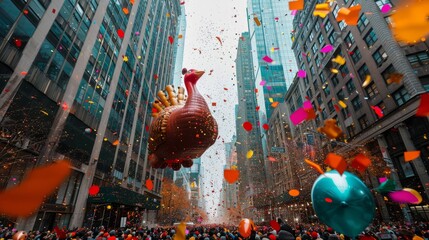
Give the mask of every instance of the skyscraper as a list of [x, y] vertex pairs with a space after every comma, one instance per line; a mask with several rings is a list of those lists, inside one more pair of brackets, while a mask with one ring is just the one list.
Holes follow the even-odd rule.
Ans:
[[[372, 164], [376, 166], [371, 172], [370, 180], [374, 188], [379, 185], [376, 177], [387, 176], [394, 180], [398, 187], [413, 187], [425, 197], [429, 197], [429, 181], [428, 142], [424, 140], [429, 133], [429, 122], [427, 117], [416, 117], [415, 113], [420, 101], [420, 95], [429, 90], [429, 66], [428, 39], [423, 39], [410, 45], [396, 41], [391, 31], [391, 11], [383, 13], [380, 9], [385, 5], [397, 7], [400, 1], [388, 0], [363, 1], [359, 0], [339, 0], [331, 4], [331, 13], [324, 19], [313, 16], [312, 12], [319, 1], [305, 1], [304, 11], [299, 11], [294, 20], [295, 40], [293, 47], [300, 69], [306, 69], [307, 77], [303, 79], [304, 91], [317, 111], [315, 122], [318, 127], [322, 126], [324, 120], [331, 118], [336, 119], [343, 132], [346, 143], [324, 144], [327, 150], [334, 151], [351, 157], [358, 153], [364, 153], [372, 157]], [[409, 212], [419, 217], [428, 207], [404, 207], [400, 209], [397, 205], [389, 204], [387, 210], [385, 201], [377, 196], [379, 207], [378, 215], [386, 221], [400, 217], [402, 211], [405, 218], [409, 218]], [[348, 26], [342, 21], [337, 23], [336, 18], [341, 7], [350, 7], [358, 4], [362, 5], [357, 26]], [[404, 151], [421, 150], [421, 156], [410, 162], [404, 161]], [[345, 64], [341, 66], [331, 61], [339, 55], [345, 59]], [[325, 54], [320, 52], [321, 48], [328, 44], [332, 45], [334, 50]], [[340, 99], [348, 107], [340, 107]], [[299, 107], [292, 103], [288, 107]], [[393, 83], [394, 78], [402, 80]], [[335, 67], [339, 72], [332, 71]], [[368, 76], [372, 80], [367, 82]]]
[[[60, 159], [68, 159], [73, 165], [72, 175], [46, 200], [40, 210], [27, 219], [18, 219], [19, 228], [27, 230], [49, 228], [56, 226], [80, 227], [84, 221], [87, 226], [119, 226], [121, 218], [128, 217], [126, 221], [131, 223], [152, 222], [159, 206], [162, 172], [148, 167], [147, 156], [148, 127], [151, 120], [151, 102], [158, 91], [173, 80], [173, 45], [170, 38], [177, 42], [176, 32], [180, 10], [180, 1], [133, 0], [129, 1], [48, 1], [36, 0], [20, 3], [10, 0], [0, 2], [1, 19], [0, 24], [0, 68], [2, 76], [0, 102], [1, 135], [6, 137], [2, 144], [9, 143], [15, 154], [4, 162], [15, 163], [0, 171], [9, 177], [2, 179], [2, 185], [6, 187], [21, 182], [25, 170]], [[92, 184], [102, 186], [99, 194], [88, 199], [88, 189]], [[152, 180], [154, 187], [152, 191], [145, 187], [146, 180]], [[15, 182], [10, 182], [10, 174], [15, 176]]]
[[177, 26], [178, 28], [177, 32], [178, 36], [177, 42], [175, 45], [175, 57], [176, 61], [175, 62], [173, 76], [173, 80], [172, 82], [175, 88], [182, 85], [182, 70], [183, 66], [184, 48], [186, 33], [186, 27], [187, 25], [186, 20], [185, 5], [181, 5], [180, 7], [181, 9], [181, 13], [179, 19], [179, 23]]
[[[239, 201], [242, 205], [241, 208], [243, 212], [244, 216], [253, 218], [254, 220], [259, 219], [255, 206], [254, 199], [258, 194], [264, 191], [265, 187], [265, 180], [264, 157], [260, 139], [260, 133], [259, 118], [257, 108], [257, 104], [254, 89], [254, 85], [255, 79], [253, 71], [253, 64], [249, 33], [245, 32], [242, 35], [238, 43], [238, 48], [236, 62], [238, 97], [238, 105], [236, 105], [237, 147], [237, 155], [238, 169], [240, 170]], [[243, 127], [244, 122], [250, 122], [253, 127], [251, 131], [245, 131]], [[246, 156], [249, 151], [253, 151], [253, 155], [250, 159], [246, 159]]]

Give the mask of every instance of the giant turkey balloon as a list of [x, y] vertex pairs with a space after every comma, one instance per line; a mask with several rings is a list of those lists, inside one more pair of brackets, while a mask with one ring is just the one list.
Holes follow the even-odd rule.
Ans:
[[373, 197], [370, 191], [360, 179], [347, 171], [340, 175], [335, 169], [320, 176], [315, 182], [312, 189], [311, 196], [314, 209], [321, 222], [331, 227], [338, 232], [342, 233], [350, 237], [355, 237], [365, 229], [371, 222], [374, 216], [375, 210], [375, 205]]
[[218, 133], [218, 129], [216, 121], [213, 117], [203, 97], [196, 88], [196, 84], [205, 71], [189, 70], [183, 69], [185, 86], [189, 97], [185, 101], [184, 89], [179, 87], [177, 97], [172, 85], [166, 87], [167, 96], [163, 91], [159, 91], [157, 95], [159, 99], [154, 100], [153, 107], [156, 111], [153, 115], [155, 118], [152, 123], [150, 128], [149, 145], [149, 162], [153, 168], [164, 168], [168, 166], [174, 170], [178, 170], [182, 167], [191, 167], [193, 163], [192, 159], [200, 157], [216, 140]]

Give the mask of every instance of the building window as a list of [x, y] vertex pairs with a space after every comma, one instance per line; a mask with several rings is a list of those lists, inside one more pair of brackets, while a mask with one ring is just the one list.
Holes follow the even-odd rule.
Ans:
[[343, 21], [342, 21], [338, 23], [340, 30], [342, 30], [347, 26], [345, 22]]
[[356, 132], [355, 134], [355, 128], [354, 124], [351, 124], [351, 125], [347, 127], [347, 130], [349, 134], [349, 137], [351, 137], [355, 136]]
[[410, 98], [410, 96], [407, 91], [404, 87], [402, 87], [394, 93], [393, 94], [394, 99], [397, 105], [400, 106], [407, 102]]
[[323, 102], [322, 101], [322, 99], [320, 93], [317, 97], [317, 101], [320, 106]]
[[323, 34], [319, 34], [318, 39], [318, 43], [321, 44], [325, 41], [324, 40]]
[[339, 8], [338, 3], [334, 8], [332, 12], [335, 17], [336, 18], [337, 18], [339, 10]]
[[413, 68], [416, 68], [424, 65], [428, 65], [429, 63], [429, 53], [425, 51], [421, 52], [420, 52], [409, 55], [407, 55], [408, 60]]
[[362, 67], [359, 68], [358, 73], [359, 76], [362, 82], [365, 80], [367, 75], [371, 75], [370, 74], [369, 70], [366, 64], [363, 64]]
[[334, 87], [338, 85], [339, 81], [337, 77], [338, 76], [334, 76], [331, 78], [332, 84], [333, 82]]
[[361, 109], [362, 105], [362, 103], [358, 95], [357, 97], [356, 97], [351, 101], [353, 106], [353, 109], [356, 111], [360, 109]]
[[358, 119], [360, 126], [362, 130], [368, 127], [369, 125], [369, 121], [366, 115], [364, 115]]
[[352, 59], [355, 64], [362, 58], [360, 51], [358, 47], [357, 47], [352, 51], [351, 56]]
[[357, 25], [358, 29], [361, 33], [365, 30], [366, 26], [368, 26], [369, 22], [370, 21], [366, 18], [365, 14], [362, 14], [358, 21]]
[[321, 82], [325, 82], [326, 79], [324, 74], [323, 73], [323, 72], [319, 74], [319, 79], [320, 77]]
[[314, 35], [312, 31], [309, 36], [309, 42], [312, 42], [314, 38]]
[[319, 90], [318, 89], [318, 86], [317, 79], [316, 77], [313, 82], [313, 86], [315, 91]]
[[365, 89], [366, 92], [368, 97], [371, 98], [375, 97], [379, 92], [376, 86], [376, 84], [372, 81]]
[[309, 98], [312, 98], [312, 93], [311, 88], [309, 88], [306, 93]]
[[334, 45], [335, 41], [334, 32], [332, 32], [329, 36], [328, 38], [331, 45]]
[[311, 66], [310, 69], [311, 74], [314, 75], [315, 73], [315, 71], [314, 66]]
[[340, 90], [337, 94], [338, 101], [339, 100], [344, 100], [345, 96], [343, 90]]
[[347, 90], [349, 94], [355, 90], [356, 89], [354, 84], [352, 80], [349, 80], [346, 84]]
[[323, 88], [325, 96], [326, 97], [328, 97], [330, 93], [330, 89], [328, 84], [324, 84]]
[[333, 105], [332, 101], [331, 99], [328, 103], [328, 108], [331, 114], [332, 113], [336, 110], [335, 109]]
[[375, 44], [375, 43], [378, 39], [378, 38], [372, 28], [371, 28], [368, 33], [364, 38], [365, 41], [369, 49], [370, 48]]
[[327, 34], [328, 34], [328, 33], [332, 28], [332, 24], [329, 19], [328, 17], [326, 24], [325, 22], [324, 27], [324, 28]]
[[313, 54], [317, 54], [316, 53], [318, 49], [317, 45], [315, 44], [313, 44], [312, 49]]
[[342, 107], [341, 112], [343, 116], [343, 118], [347, 119], [346, 118], [350, 117], [349, 108], [347, 107], [348, 108], [343, 108]]
[[380, 10], [381, 10], [384, 5], [389, 4], [392, 8], [393, 6], [393, 5], [390, 0], [375, 0], [375, 2], [378, 6]]
[[328, 116], [325, 108], [324, 110], [323, 108], [322, 113], [322, 118], [323, 120], [327, 119]]
[[316, 55], [315, 60], [316, 66], [319, 67], [321, 63], [318, 55]]
[[347, 66], [345, 65], [343, 65], [339, 67], [339, 70], [343, 78], [346, 77], [347, 74], [349, 74], [349, 71]]
[[378, 67], [380, 67], [384, 61], [386, 61], [388, 57], [386, 52], [384, 51], [383, 47], [379, 47], [372, 55], [372, 56]]
[[387, 80], [389, 79], [391, 74], [396, 72], [396, 70], [393, 66], [392, 64], [390, 65], [382, 72], [382, 76], [386, 83], [387, 85]]
[[344, 40], [347, 44], [348, 48], [349, 46], [350, 48], [355, 41], [353, 36], [351, 32], [349, 32], [345, 38]]
[[317, 20], [314, 27], [315, 29], [316, 34], [318, 32], [320, 32], [320, 22], [317, 18]]

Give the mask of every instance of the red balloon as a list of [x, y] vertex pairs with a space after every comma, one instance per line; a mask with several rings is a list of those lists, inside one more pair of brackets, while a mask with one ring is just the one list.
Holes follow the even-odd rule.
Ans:
[[247, 131], [251, 131], [253, 126], [252, 125], [250, 122], [247, 121], [243, 123], [243, 128]]
[[268, 130], [269, 129], [269, 125], [267, 124], [263, 124], [263, 128], [264, 130]]
[[99, 186], [95, 185], [92, 185], [89, 189], [89, 194], [90, 196], [94, 196], [98, 194], [100, 190]]
[[117, 33], [120, 39], [121, 37], [121, 40], [124, 36], [124, 31], [121, 29], [119, 29], [118, 28]]
[[251, 231], [254, 230], [254, 224], [252, 220], [245, 218], [247, 219], [242, 219], [239, 224], [239, 232], [242, 236], [242, 237], [246, 238], [250, 236], [251, 235]]

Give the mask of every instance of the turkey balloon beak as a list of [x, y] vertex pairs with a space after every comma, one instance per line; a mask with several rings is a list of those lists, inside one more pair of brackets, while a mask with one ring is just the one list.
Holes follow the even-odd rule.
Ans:
[[198, 79], [206, 72], [204, 71], [195, 71], [194, 73], [198, 78]]

